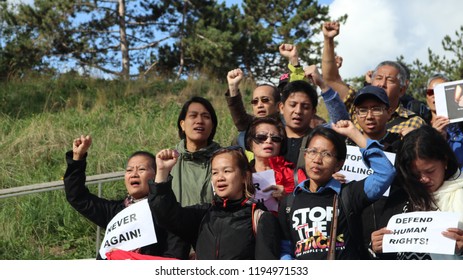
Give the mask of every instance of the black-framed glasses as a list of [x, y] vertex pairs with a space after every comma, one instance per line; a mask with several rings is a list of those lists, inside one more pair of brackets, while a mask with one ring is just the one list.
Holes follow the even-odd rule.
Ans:
[[379, 116], [383, 115], [384, 111], [387, 108], [380, 106], [377, 106], [368, 108], [362, 107], [356, 108], [356, 112], [359, 117], [366, 117], [368, 114], [370, 111], [373, 116]]
[[271, 100], [270, 98], [266, 96], [263, 96], [259, 98], [255, 98], [250, 101], [251, 104], [255, 106], [256, 105], [259, 103], [259, 100], [263, 103], [265, 104], [270, 102]]
[[262, 134], [257, 134], [251, 138], [258, 144], [261, 144], [265, 142], [268, 138], [270, 138], [272, 142], [276, 143], [280, 143], [283, 141], [283, 137], [279, 136], [280, 135]]
[[432, 89], [426, 89], [426, 95], [429, 96], [434, 96], [434, 90]]
[[327, 151], [323, 151], [319, 152], [319, 151], [313, 148], [302, 148], [301, 151], [303, 151], [310, 159], [314, 159], [315, 158], [319, 155], [322, 159], [323, 160], [330, 160], [335, 159], [336, 155], [331, 153]]

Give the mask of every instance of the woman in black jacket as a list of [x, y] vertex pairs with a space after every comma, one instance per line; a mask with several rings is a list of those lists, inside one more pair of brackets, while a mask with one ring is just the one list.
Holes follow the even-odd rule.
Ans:
[[[148, 152], [140, 151], [134, 153], [129, 157], [126, 168], [125, 177], [125, 184], [128, 194], [124, 199], [116, 200], [108, 200], [97, 196], [91, 193], [85, 185], [86, 179], [86, 164], [87, 152], [92, 142], [92, 137], [83, 135], [73, 140], [73, 150], [66, 153], [67, 168], [64, 177], [64, 181], [66, 198], [72, 207], [89, 220], [98, 226], [106, 228], [112, 219], [120, 212], [131, 205], [147, 198], [149, 190], [149, 186], [148, 181], [154, 179], [156, 172], [156, 163], [154, 155]], [[160, 228], [154, 223], [157, 240], [157, 243], [151, 244], [135, 250], [138, 253], [149, 255], [181, 259], [187, 258], [189, 249], [189, 245], [176, 236]], [[107, 258], [98, 254], [97, 259]]]
[[170, 173], [178, 158], [178, 152], [170, 149], [161, 150], [156, 156], [157, 170], [155, 184], [150, 185], [150, 192], [149, 201], [155, 221], [173, 233], [192, 243], [196, 252], [196, 259], [202, 260], [215, 259], [224, 260], [239, 259], [243, 260], [254, 259], [279, 259], [280, 233], [277, 218], [269, 212], [263, 210], [264, 206], [254, 202], [250, 199], [255, 190], [252, 184], [252, 176], [248, 161], [241, 148], [237, 146], [235, 147], [221, 148], [212, 155], [212, 183], [215, 194], [212, 202], [183, 207], [178, 203], [171, 187], [172, 177]]

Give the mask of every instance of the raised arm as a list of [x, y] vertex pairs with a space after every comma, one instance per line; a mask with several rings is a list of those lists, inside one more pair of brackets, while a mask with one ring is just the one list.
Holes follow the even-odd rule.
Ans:
[[351, 121], [340, 121], [337, 123], [332, 125], [332, 128], [339, 133], [353, 140], [359, 147], [362, 154], [363, 161], [367, 168], [371, 168], [374, 172], [365, 179], [364, 186], [364, 191], [370, 201], [378, 200], [391, 184], [394, 179], [396, 172], [394, 167], [382, 150], [383, 146], [375, 140], [372, 140], [363, 135], [355, 126]]
[[238, 131], [245, 131], [252, 120], [253, 116], [247, 113], [244, 105], [242, 97], [239, 90], [239, 85], [244, 76], [242, 70], [238, 68], [231, 70], [227, 73], [228, 90], [225, 95], [228, 107], [233, 121]]
[[304, 68], [305, 75], [309, 81], [319, 87], [322, 93], [321, 95], [328, 112], [331, 123], [335, 123], [341, 120], [349, 120], [350, 118], [349, 114], [345, 106], [338, 93], [331, 89], [324, 80], [318, 69], [317, 65], [311, 65]]
[[337, 22], [325, 22], [322, 27], [324, 38], [324, 44], [322, 54], [322, 74], [327, 84], [337, 92], [338, 92], [343, 101], [348, 94], [349, 90], [348, 85], [343, 81], [339, 73], [339, 69], [336, 62], [335, 45], [334, 38], [339, 34], [340, 28], [340, 24]]
[[299, 63], [299, 60], [298, 53], [296, 45], [295, 45], [284, 43], [279, 46], [279, 50], [280, 54], [288, 60], [289, 64], [288, 63], [288, 68], [290, 71], [290, 82], [297, 80], [301, 80], [304, 79], [304, 73], [303, 69]]

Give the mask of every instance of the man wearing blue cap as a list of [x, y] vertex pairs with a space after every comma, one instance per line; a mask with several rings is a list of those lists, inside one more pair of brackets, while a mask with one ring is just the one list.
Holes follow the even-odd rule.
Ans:
[[388, 132], [387, 128], [387, 124], [393, 111], [390, 105], [386, 91], [382, 88], [369, 85], [357, 92], [353, 102], [355, 108], [354, 111], [356, 120], [364, 135], [374, 140], [378, 140], [384, 147], [384, 151], [394, 152], [402, 136], [398, 133]]

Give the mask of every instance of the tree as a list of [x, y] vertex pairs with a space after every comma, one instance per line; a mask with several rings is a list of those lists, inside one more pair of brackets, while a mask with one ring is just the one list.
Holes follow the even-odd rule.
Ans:
[[[435, 73], [445, 74], [451, 81], [459, 80], [463, 79], [463, 26], [461, 26], [459, 30], [455, 31], [456, 38], [452, 39], [448, 34], [442, 39], [442, 46], [444, 50], [449, 53], [451, 58], [447, 58], [445, 55], [441, 56], [437, 54], [430, 49], [428, 49], [428, 62], [422, 62], [417, 59], [410, 64], [406, 64], [410, 70], [411, 76], [411, 83], [409, 87], [409, 92], [417, 99], [424, 101], [425, 99], [425, 92], [428, 78]], [[403, 62], [403, 56], [399, 56], [398, 60]]]
[[154, 3], [150, 1], [114, 0], [73, 0], [69, 1], [51, 0], [36, 0], [33, 6], [21, 4], [14, 9], [10, 8], [5, 13], [5, 17], [8, 28], [18, 35], [11, 36], [9, 43], [17, 44], [22, 35], [29, 35], [34, 45], [35, 49], [43, 54], [42, 62], [54, 59], [67, 63], [73, 62], [83, 70], [99, 69], [105, 73], [125, 78], [129, 77], [132, 66], [145, 64], [147, 59], [146, 51], [155, 48], [163, 41], [169, 39], [169, 34], [161, 38], [154, 38], [160, 32], [169, 30], [168, 23], [173, 19], [168, 12], [172, 1], [162, 1]]
[[[198, 71], [202, 74], [211, 74], [214, 78], [225, 79], [228, 70], [239, 67], [244, 68], [249, 76], [254, 80], [270, 79], [278, 77], [286, 68], [286, 61], [280, 60], [278, 47], [281, 43], [290, 42], [298, 45], [301, 50], [301, 60], [309, 64], [316, 63], [319, 59], [321, 51], [320, 42], [313, 41], [313, 35], [321, 32], [321, 23], [329, 19], [327, 6], [320, 6], [317, 1], [305, 0], [262, 1], [252, 0], [244, 0], [240, 11], [238, 5], [227, 8], [224, 4], [213, 6], [214, 1], [202, 0], [184, 0], [181, 6], [177, 6], [177, 13], [182, 14], [185, 24], [175, 44], [171, 46], [163, 46], [159, 51], [159, 70], [167, 73], [169, 68], [179, 65], [184, 68], [183, 74]], [[182, 63], [178, 64], [178, 57], [183, 57]], [[342, 16], [340, 22], [346, 19]]]
[[[318, 4], [318, 1], [306, 0], [272, 0], [268, 1], [248, 0], [244, 0], [243, 6], [244, 14], [244, 18], [241, 24], [241, 32], [242, 36], [239, 43], [241, 56], [241, 63], [250, 75], [258, 79], [274, 79], [287, 70], [287, 61], [281, 60], [278, 50], [278, 46], [283, 43], [291, 43], [298, 46], [300, 57], [302, 61], [308, 64], [314, 64], [320, 61], [321, 49], [321, 42], [314, 40], [314, 34], [321, 34], [321, 27], [322, 23], [330, 19], [328, 15], [329, 7]], [[347, 17], [344, 16], [337, 21], [343, 22]]]
[[201, 74], [210, 76], [214, 78], [225, 78], [229, 69], [237, 67], [236, 61], [238, 60], [235, 48], [238, 43], [240, 30], [237, 22], [241, 16], [239, 8], [235, 5], [229, 8], [223, 3], [218, 5], [215, 0], [183, 0], [176, 3], [176, 13], [182, 20], [178, 30], [171, 35], [175, 38], [175, 42], [171, 45], [165, 45], [160, 48], [158, 53], [153, 55], [155, 60], [160, 61], [157, 70], [164, 74], [176, 72], [177, 77]]

